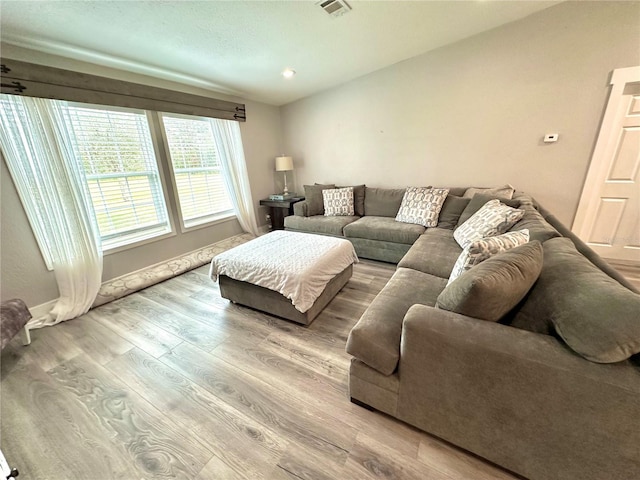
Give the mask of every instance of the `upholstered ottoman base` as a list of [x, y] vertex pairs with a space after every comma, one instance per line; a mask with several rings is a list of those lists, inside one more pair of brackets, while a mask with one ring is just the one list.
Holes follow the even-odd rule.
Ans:
[[250, 307], [306, 325], [312, 321], [348, 281], [352, 274], [352, 265], [359, 260], [352, 244], [347, 240], [320, 235], [283, 231], [274, 231], [222, 253], [212, 259], [210, 274], [211, 278], [219, 281], [221, 296], [236, 303]]
[[311, 308], [303, 313], [299, 311], [292, 305], [291, 301], [279, 293], [272, 290], [245, 282], [232, 279], [224, 275], [219, 275], [219, 281], [221, 296], [233, 302], [302, 324], [307, 325], [311, 323], [351, 278], [353, 269], [351, 264], [329, 282], [320, 296], [316, 300]]

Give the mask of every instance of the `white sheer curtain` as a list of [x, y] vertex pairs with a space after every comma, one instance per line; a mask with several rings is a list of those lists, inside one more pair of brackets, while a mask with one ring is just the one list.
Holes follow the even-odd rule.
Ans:
[[49, 314], [41, 318], [33, 319], [29, 324], [30, 328], [38, 328], [74, 318], [88, 311], [96, 297], [101, 284], [102, 270], [102, 252], [97, 225], [83, 169], [75, 155], [72, 141], [63, 118], [62, 103], [44, 99], [1, 94], [0, 123], [0, 144], [8, 167], [48, 267], [53, 268], [59, 291], [59, 299]]
[[260, 234], [258, 229], [246, 165], [239, 126], [238, 122], [218, 119], [210, 119], [212, 126], [214, 139], [219, 156], [226, 185], [238, 220], [243, 230], [256, 236]]

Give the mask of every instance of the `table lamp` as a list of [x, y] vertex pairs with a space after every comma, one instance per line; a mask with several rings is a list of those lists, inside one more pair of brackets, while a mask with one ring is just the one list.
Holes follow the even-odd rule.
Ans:
[[287, 183], [286, 171], [293, 171], [293, 165], [292, 156], [282, 156], [276, 157], [276, 171], [280, 172], [280, 171], [284, 172], [284, 188], [283, 193], [285, 196], [289, 194]]

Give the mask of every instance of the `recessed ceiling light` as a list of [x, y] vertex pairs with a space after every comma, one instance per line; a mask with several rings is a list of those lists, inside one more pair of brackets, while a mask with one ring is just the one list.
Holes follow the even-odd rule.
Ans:
[[284, 70], [281, 73], [283, 77], [288, 78], [292, 78], [296, 73], [296, 71], [292, 69], [288, 68]]

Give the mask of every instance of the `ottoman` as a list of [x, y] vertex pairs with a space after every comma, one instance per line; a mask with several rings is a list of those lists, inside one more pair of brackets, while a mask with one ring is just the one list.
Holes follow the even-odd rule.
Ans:
[[275, 231], [257, 238], [214, 257], [211, 264], [210, 275], [213, 280], [219, 282], [222, 297], [239, 304], [306, 325], [310, 324], [313, 320], [343, 287], [352, 275], [352, 265], [359, 260], [349, 240], [318, 235], [285, 231]]

